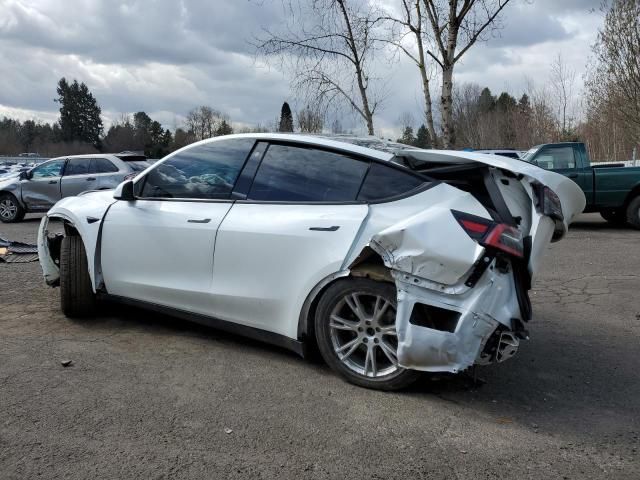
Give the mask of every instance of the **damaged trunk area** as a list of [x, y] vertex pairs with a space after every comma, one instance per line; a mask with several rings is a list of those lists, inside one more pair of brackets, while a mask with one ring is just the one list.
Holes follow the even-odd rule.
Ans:
[[534, 236], [539, 235], [542, 243], [548, 244], [553, 229], [536, 211], [530, 182], [521, 175], [477, 162], [455, 163], [420, 161], [406, 157], [395, 160], [443, 184], [441, 198], [453, 198], [435, 204], [373, 236], [368, 247], [380, 255], [385, 266], [389, 268], [397, 289], [397, 303], [398, 364], [405, 368], [437, 372], [459, 372], [475, 364], [498, 363], [512, 357], [517, 351], [521, 340], [529, 337], [524, 325], [531, 319], [531, 306], [528, 294], [531, 284], [529, 264]]

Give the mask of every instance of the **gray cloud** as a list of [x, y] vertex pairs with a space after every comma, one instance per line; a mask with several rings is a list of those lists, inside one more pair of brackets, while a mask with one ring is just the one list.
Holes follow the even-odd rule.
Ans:
[[[280, 0], [185, 0], [0, 0], [0, 69], [3, 73], [3, 87], [0, 91], [0, 114], [20, 112], [50, 118], [57, 111], [55, 87], [59, 77], [75, 78], [88, 84], [109, 118], [117, 118], [120, 112], [146, 111], [154, 114], [169, 127], [196, 105], [209, 104], [230, 114], [233, 120], [244, 123], [270, 122], [274, 119], [282, 102], [289, 96], [288, 79], [275, 69], [262, 68], [254, 61], [249, 41], [265, 27], [278, 28], [284, 19]], [[566, 50], [577, 70], [582, 70], [597, 15], [590, 12], [598, 8], [599, 0], [540, 0], [521, 2], [514, 1], [503, 17], [503, 30], [474, 47], [456, 71], [460, 79], [499, 89], [514, 84], [518, 88], [524, 76], [545, 68], [545, 56]], [[388, 83], [391, 96], [377, 119], [379, 126], [393, 125], [402, 111], [411, 111], [419, 120], [421, 100], [420, 86], [414, 67], [403, 60], [391, 69], [387, 66], [388, 55], [382, 56], [375, 70], [394, 73]], [[348, 117], [343, 123], [349, 125], [354, 122]]]

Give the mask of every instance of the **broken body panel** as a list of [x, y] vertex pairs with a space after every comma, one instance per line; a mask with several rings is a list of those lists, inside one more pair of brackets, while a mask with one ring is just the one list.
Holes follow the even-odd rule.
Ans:
[[[459, 211], [490, 222], [498, 222], [494, 206], [471, 188], [459, 186], [464, 173], [453, 179], [443, 178], [407, 197], [393, 201], [348, 207], [355, 213], [346, 212], [350, 235], [342, 235], [338, 243], [329, 249], [309, 245], [309, 253], [318, 257], [304, 264], [313, 270], [277, 268], [261, 276], [261, 282], [242, 283], [242, 291], [230, 292], [231, 284], [221, 289], [213, 288], [216, 271], [233, 271], [232, 245], [241, 247], [257, 237], [247, 222], [242, 223], [241, 209], [258, 208], [230, 201], [230, 207], [214, 233], [216, 255], [223, 250], [225, 238], [229, 239], [225, 257], [214, 261], [210, 284], [210, 301], [202, 301], [197, 311], [212, 316], [274, 332], [296, 340], [304, 338], [306, 332], [298, 323], [308, 324], [309, 305], [329, 282], [350, 274], [373, 250], [389, 270], [397, 289], [398, 364], [416, 370], [458, 372], [474, 364], [503, 360], [515, 353], [519, 337], [527, 336], [522, 327], [529, 314], [523, 306], [522, 292], [528, 289], [549, 242], [562, 236], [575, 216], [584, 208], [585, 199], [580, 188], [564, 176], [527, 164], [476, 153], [418, 150], [409, 152], [413, 161], [465, 169], [463, 165], [478, 166], [497, 189], [517, 229], [528, 244], [524, 260], [491, 251], [466, 233], [452, 211]], [[60, 273], [48, 250], [47, 233], [48, 218], [61, 218], [73, 226], [84, 241], [93, 286], [109, 293], [109, 285], [118, 283], [118, 269], [108, 268], [102, 278], [102, 264], [117, 265], [114, 249], [107, 249], [108, 259], [100, 249], [101, 228], [109, 229], [109, 207], [115, 201], [111, 192], [95, 192], [62, 200], [51, 209], [41, 223], [38, 242], [44, 274], [48, 284], [55, 284]], [[268, 257], [267, 244], [253, 244], [259, 261], [269, 258], [269, 265], [288, 264], [287, 250], [296, 247], [296, 265], [303, 261], [305, 236], [284, 232], [270, 233], [264, 238], [278, 246], [291, 235], [290, 247], [275, 249], [282, 258]], [[251, 137], [320, 145], [400, 163], [403, 159], [387, 153], [314, 137], [264, 134]], [[563, 216], [553, 219], [542, 211], [538, 192], [540, 186], [547, 186], [559, 197]], [[261, 311], [250, 304], [236, 308], [242, 298], [255, 300], [256, 305], [269, 305], [270, 321], [254, 323]], [[279, 222], [284, 225], [287, 213], [283, 207]], [[336, 251], [344, 256], [342, 262], [336, 260]], [[225, 306], [219, 313], [216, 304]], [[325, 219], [331, 223], [331, 212]], [[288, 286], [285, 292], [278, 285]]]

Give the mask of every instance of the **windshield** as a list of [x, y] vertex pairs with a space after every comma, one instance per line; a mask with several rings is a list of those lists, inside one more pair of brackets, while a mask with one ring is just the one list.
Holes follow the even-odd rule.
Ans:
[[531, 160], [534, 155], [540, 148], [540, 146], [535, 146], [523, 154], [520, 159], [526, 161], [532, 164]]

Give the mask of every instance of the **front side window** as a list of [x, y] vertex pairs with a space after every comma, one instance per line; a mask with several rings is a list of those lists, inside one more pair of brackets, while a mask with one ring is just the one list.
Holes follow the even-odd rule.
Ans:
[[410, 173], [401, 171], [391, 167], [377, 163], [372, 163], [371, 167], [368, 172], [358, 196], [358, 200], [369, 201], [375, 201], [393, 197], [403, 194], [412, 190], [424, 183], [424, 180]]
[[574, 149], [569, 146], [565, 147], [548, 148], [541, 151], [535, 159], [537, 165], [543, 168], [552, 170], [559, 169], [566, 169], [575, 168], [576, 164], [575, 165]]
[[255, 141], [249, 138], [223, 140], [194, 146], [183, 151], [164, 161], [155, 168], [146, 174], [142, 180], [136, 184], [139, 196], [143, 198], [217, 199], [227, 198], [233, 189], [236, 180]]
[[62, 169], [64, 165], [65, 161], [64, 159], [59, 160], [51, 161], [34, 168], [32, 171], [32, 179], [44, 178], [57, 177], [61, 176]]
[[64, 172], [65, 176], [80, 175], [87, 175], [89, 172], [89, 168], [91, 160], [87, 158], [71, 158], [68, 162]]
[[91, 160], [90, 173], [94, 174], [107, 173], [113, 173], [118, 171], [118, 169], [112, 162], [105, 158], [94, 158]]
[[248, 196], [250, 200], [271, 201], [304, 202], [351, 202], [356, 200], [356, 196], [368, 167], [368, 162], [358, 160], [341, 154], [310, 148], [305, 148], [283, 145], [270, 145], [260, 165]]

